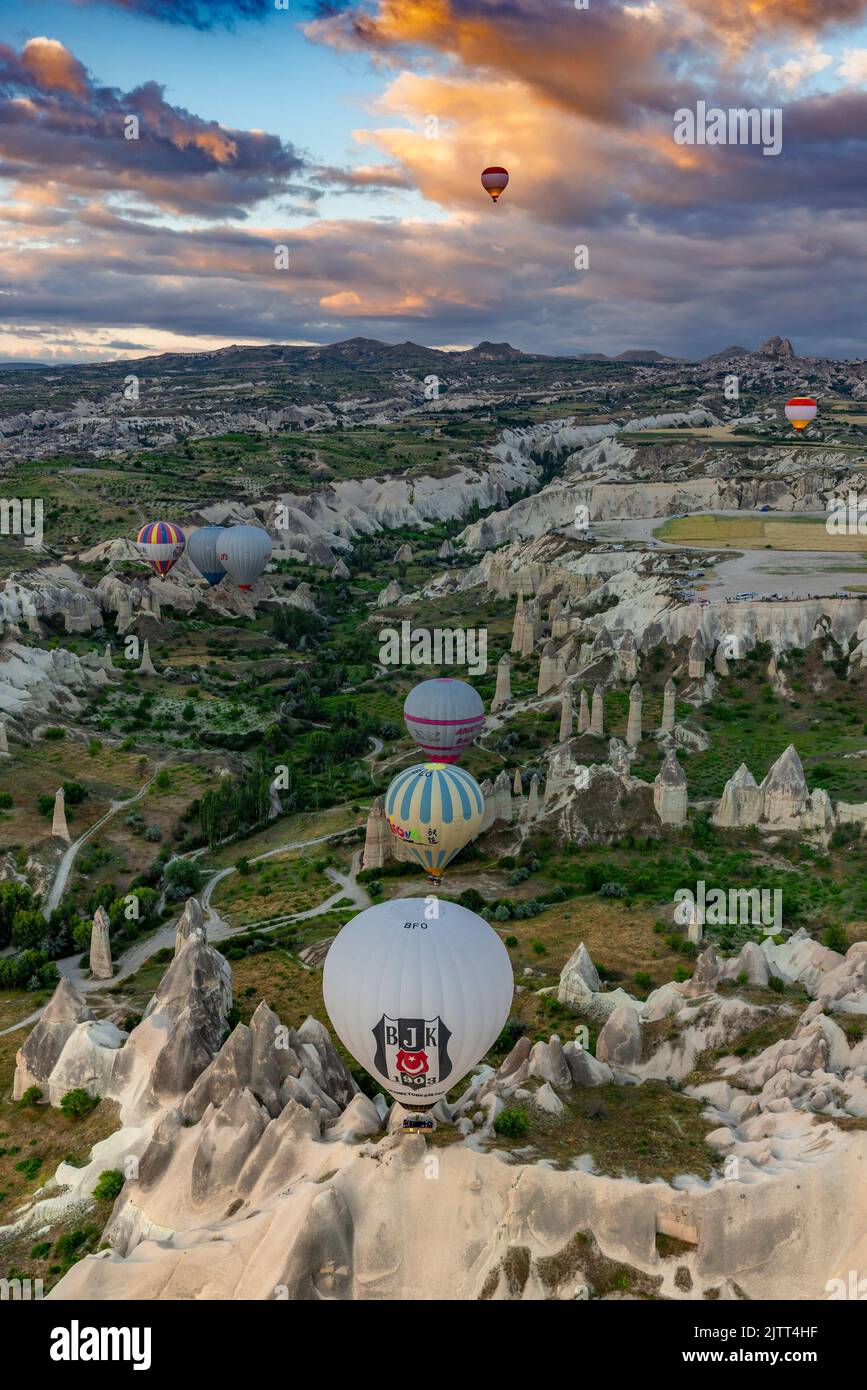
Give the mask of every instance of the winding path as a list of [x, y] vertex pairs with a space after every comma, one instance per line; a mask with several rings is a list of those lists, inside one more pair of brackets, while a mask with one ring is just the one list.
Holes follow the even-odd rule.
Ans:
[[[55, 962], [61, 976], [67, 978], [80, 994], [109, 990], [136, 973], [145, 962], [160, 950], [175, 945], [176, 922], [158, 927], [146, 940], [136, 943], [125, 952], [113, 976], [103, 980], [92, 979], [80, 966], [81, 951]], [[349, 898], [358, 910], [370, 905], [370, 899], [356, 878], [361, 865], [361, 850], [356, 850], [348, 875], [332, 867], [326, 870], [327, 875], [337, 886], [336, 891], [314, 908], [277, 919], [255, 929], [264, 933], [293, 921], [305, 921], [327, 913], [343, 898]], [[211, 905], [211, 898], [218, 883], [237, 870], [233, 865], [214, 871], [199, 896], [210, 942], [217, 942], [254, 929], [249, 925], [233, 927], [221, 917]], [[322, 836], [282, 844], [251, 859], [250, 864], [293, 850], [302, 849], [343, 836], [354, 827], [348, 827]], [[42, 1006], [0, 1032], [1, 1036], [29, 1026], [38, 1020], [46, 1006]], [[69, 849], [75, 849], [106, 819], [107, 814]], [[115, 810], [131, 804], [147, 791], [146, 787], [131, 800], [113, 805]]]
[[91, 836], [119, 811], [128, 808], [143, 798], [162, 769], [162, 764], [155, 764], [153, 775], [145, 785], [130, 798], [110, 802], [108, 810], [67, 848], [58, 866], [52, 886], [43, 906], [43, 915], [48, 918], [51, 912], [59, 906], [74, 862], [80, 849]]

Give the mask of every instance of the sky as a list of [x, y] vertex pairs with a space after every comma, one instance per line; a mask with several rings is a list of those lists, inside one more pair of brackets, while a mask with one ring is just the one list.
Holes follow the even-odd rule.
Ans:
[[[806, 355], [864, 357], [867, 124], [867, 0], [407, 0], [0, 0], [0, 361], [80, 362], [134, 357], [164, 351], [207, 351], [233, 343], [327, 343], [359, 335], [456, 349], [487, 339], [553, 355], [648, 348], [692, 358], [780, 333]], [[757, 107], [780, 137], [777, 155], [722, 124], [729, 142], [680, 143], [681, 112], [698, 112]], [[490, 163], [509, 168], [510, 184], [496, 206], [481, 187], [480, 173]]]

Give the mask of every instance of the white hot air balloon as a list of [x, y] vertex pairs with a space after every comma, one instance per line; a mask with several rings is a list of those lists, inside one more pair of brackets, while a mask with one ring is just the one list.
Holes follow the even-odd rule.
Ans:
[[268, 533], [261, 527], [239, 524], [222, 529], [217, 548], [217, 560], [243, 591], [250, 589], [263, 571], [272, 554], [272, 545]]
[[457, 904], [438, 898], [390, 900], [367, 909], [343, 926], [330, 948], [324, 963], [323, 990], [325, 1006], [336, 1033], [352, 1056], [409, 1111], [429, 1110], [477, 1064], [498, 1037], [509, 1014], [514, 988], [510, 958], [498, 935], [480, 916]]

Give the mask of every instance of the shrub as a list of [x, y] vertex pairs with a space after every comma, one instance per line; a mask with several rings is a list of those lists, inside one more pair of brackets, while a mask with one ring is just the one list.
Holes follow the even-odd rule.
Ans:
[[98, 1200], [114, 1201], [122, 1189], [125, 1181], [123, 1173], [119, 1170], [105, 1170], [100, 1175], [93, 1192], [94, 1198]]
[[515, 948], [518, 944], [518, 938], [513, 935], [511, 935], [505, 938], [505, 943], [506, 947], [511, 948]]
[[27, 1180], [33, 1180], [41, 1167], [44, 1159], [37, 1154], [19, 1161], [14, 1165], [15, 1171], [21, 1172]]
[[848, 939], [845, 929], [838, 923], [830, 923], [822, 933], [821, 942], [827, 948], [845, 955], [848, 950]]
[[502, 1111], [495, 1121], [494, 1126], [495, 1132], [502, 1136], [512, 1138], [520, 1138], [528, 1132], [530, 1125], [528, 1114], [522, 1108], [512, 1108]]
[[534, 954], [541, 956], [547, 953], [547, 949], [543, 941], [539, 939], [534, 939], [531, 944]]
[[26, 1106], [36, 1106], [43, 1098], [43, 1090], [39, 1087], [34, 1085], [27, 1088], [20, 1098], [20, 1104]]
[[652, 982], [651, 977], [647, 971], [640, 971], [635, 973], [634, 979], [636, 984], [641, 988], [647, 990], [652, 987]]
[[598, 890], [598, 895], [602, 897], [621, 898], [626, 898], [629, 892], [628, 888], [623, 884], [618, 882], [605, 882]]
[[79, 1250], [88, 1240], [88, 1232], [78, 1229], [66, 1233], [57, 1240], [54, 1249], [56, 1254], [66, 1261], [71, 1261], [76, 1255]]
[[13, 804], [13, 798], [10, 792], [2, 791], [4, 792], [0, 792], [0, 809], [9, 809]]
[[51, 1242], [40, 1242], [33, 1246], [30, 1252], [30, 1259], [44, 1259], [51, 1253]]
[[785, 989], [784, 981], [778, 976], [774, 975], [769, 977], [768, 988], [772, 991], [778, 993], [783, 993]]
[[75, 1088], [65, 1093], [60, 1102], [60, 1109], [65, 1116], [71, 1119], [84, 1117], [92, 1111], [99, 1102], [99, 1097], [93, 1097], [84, 1088]]
[[44, 729], [42, 733], [43, 739], [50, 741], [58, 741], [65, 738], [65, 729], [57, 726], [49, 726]]

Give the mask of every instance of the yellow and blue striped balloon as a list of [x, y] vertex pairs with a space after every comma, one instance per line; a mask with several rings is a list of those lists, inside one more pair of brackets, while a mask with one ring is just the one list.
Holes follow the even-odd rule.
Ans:
[[455, 765], [432, 762], [402, 770], [392, 781], [385, 795], [385, 813], [391, 832], [406, 845], [431, 878], [439, 878], [453, 858], [480, 832], [485, 803], [479, 785], [470, 773]]

